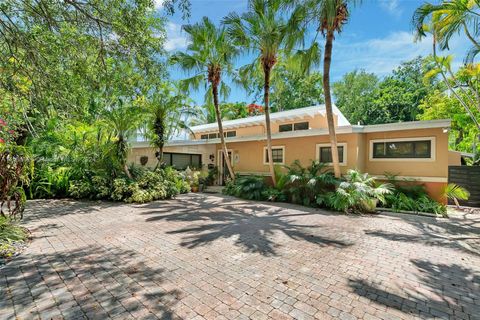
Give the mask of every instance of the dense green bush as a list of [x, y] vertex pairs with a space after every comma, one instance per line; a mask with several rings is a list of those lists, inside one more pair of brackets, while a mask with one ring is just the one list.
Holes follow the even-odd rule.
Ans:
[[84, 180], [72, 181], [70, 186], [69, 195], [74, 198], [85, 199], [101, 199], [130, 202], [143, 203], [156, 200], [171, 198], [180, 193], [185, 193], [189, 191], [189, 186], [181, 174], [171, 167], [161, 169], [157, 169], [153, 171], [145, 169], [132, 170], [133, 174], [131, 179], [124, 177], [114, 179], [110, 182], [106, 177], [95, 176], [88, 180]]
[[374, 211], [379, 200], [382, 204], [386, 202], [385, 196], [391, 193], [393, 186], [388, 183], [380, 184], [376, 182], [374, 178], [365, 173], [361, 173], [355, 170], [349, 170], [345, 176], [344, 181], [340, 182], [336, 190], [334, 191], [318, 197], [316, 202], [320, 205], [324, 205], [338, 211], [358, 213], [366, 213]]
[[316, 161], [312, 161], [311, 165], [307, 167], [303, 167], [297, 159], [291, 166], [285, 166], [288, 171], [284, 174], [277, 171], [277, 188], [282, 191], [288, 201], [293, 203], [300, 204], [307, 206], [315, 206], [318, 204], [317, 199], [318, 196], [334, 190], [336, 181], [337, 181], [331, 171], [327, 169], [325, 164]]
[[16, 225], [11, 219], [0, 215], [0, 258], [7, 258], [13, 255], [16, 251], [15, 243], [21, 242], [25, 241], [28, 235], [25, 229]]
[[424, 185], [420, 184], [414, 180], [404, 179], [400, 180], [394, 175], [386, 173], [386, 175], [390, 184], [394, 186], [392, 193], [386, 196], [384, 206], [388, 208], [391, 208], [395, 211], [406, 211], [432, 213], [439, 215], [446, 216], [447, 214], [446, 206], [436, 201], [429, 196]]
[[226, 195], [231, 195], [250, 200], [266, 200], [266, 195], [263, 194], [268, 188], [264, 180], [264, 177], [256, 176], [242, 176], [236, 178], [234, 183], [232, 179], [227, 183], [223, 191]]

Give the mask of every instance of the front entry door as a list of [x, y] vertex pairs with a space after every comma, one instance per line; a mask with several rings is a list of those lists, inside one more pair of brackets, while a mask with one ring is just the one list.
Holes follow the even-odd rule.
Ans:
[[[219, 158], [218, 156], [219, 162], [219, 185], [223, 186], [230, 176], [223, 150], [218, 150]], [[228, 150], [228, 155], [231, 162], [232, 164], [232, 152]]]

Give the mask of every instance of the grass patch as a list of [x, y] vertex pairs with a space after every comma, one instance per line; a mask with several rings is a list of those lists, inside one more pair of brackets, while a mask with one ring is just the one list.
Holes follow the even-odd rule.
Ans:
[[19, 226], [5, 217], [0, 216], [0, 258], [8, 258], [15, 254], [17, 250], [19, 244], [22, 244], [26, 240], [28, 236], [28, 232], [23, 228]]

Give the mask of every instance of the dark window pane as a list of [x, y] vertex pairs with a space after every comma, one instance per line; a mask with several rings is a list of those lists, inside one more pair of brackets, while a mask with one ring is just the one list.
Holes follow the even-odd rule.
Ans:
[[210, 139], [214, 139], [217, 138], [217, 133], [212, 133], [208, 135], [209, 140]]
[[424, 141], [409, 141], [387, 142], [381, 142], [373, 144], [373, 157], [376, 158], [431, 158], [431, 140], [426, 140]]
[[301, 122], [299, 123], [295, 123], [294, 126], [294, 130], [308, 130], [309, 128], [309, 122]]
[[167, 166], [171, 166], [179, 170], [185, 170], [188, 166], [192, 169], [201, 169], [201, 155], [197, 154], [192, 154], [170, 153], [164, 153], [164, 160]]
[[236, 135], [236, 131], [228, 131], [226, 134], [227, 137], [235, 137]]
[[279, 132], [283, 132], [292, 131], [292, 124], [282, 124], [284, 125], [279, 125]]
[[[331, 147], [320, 147], [320, 157], [319, 161], [323, 163], [332, 163], [332, 160]], [[344, 146], [337, 146], [338, 151], [339, 161], [341, 164], [343, 161]]]
[[208, 134], [203, 134], [202, 136], [201, 134], [201, 139], [204, 140], [208, 139]]
[[[273, 163], [283, 163], [283, 149], [281, 148], [272, 148], [272, 153]], [[269, 163], [268, 153], [268, 149], [265, 149], [265, 158], [267, 163]]]

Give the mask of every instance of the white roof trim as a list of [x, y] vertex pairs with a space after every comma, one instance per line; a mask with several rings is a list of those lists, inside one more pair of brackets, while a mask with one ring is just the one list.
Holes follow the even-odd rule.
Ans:
[[384, 124], [373, 125], [361, 126], [353, 126], [363, 128], [361, 132], [369, 133], [370, 132], [398, 131], [401, 130], [423, 129], [436, 128], [450, 128], [451, 124], [451, 119], [445, 119], [441, 120], [437, 120], [417, 121], [404, 122]]
[[[313, 117], [317, 114], [325, 115], [325, 105], [317, 105], [304, 108], [295, 109], [284, 111], [271, 113], [270, 118], [272, 122], [285, 121], [291, 121], [295, 119], [302, 119], [306, 117]], [[223, 127], [226, 130], [234, 128], [261, 125], [265, 123], [265, 115], [259, 115], [240, 119], [222, 121]], [[211, 123], [207, 124], [191, 127], [192, 132], [202, 132], [217, 131], [218, 129], [217, 123]], [[334, 104], [332, 107], [333, 111], [338, 117], [338, 126], [349, 126], [350, 124], [346, 118]]]

